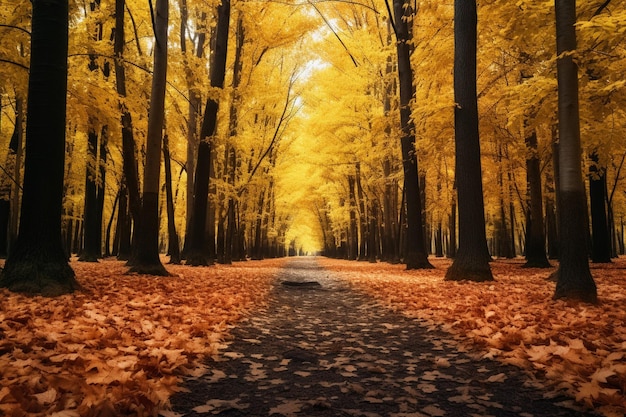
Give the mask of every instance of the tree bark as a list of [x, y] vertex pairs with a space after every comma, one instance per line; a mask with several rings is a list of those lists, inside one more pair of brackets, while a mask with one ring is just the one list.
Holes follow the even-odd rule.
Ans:
[[[206, 221], [208, 204], [209, 184], [211, 169], [212, 146], [211, 141], [216, 132], [217, 124], [217, 116], [219, 105], [217, 99], [207, 98], [200, 135], [200, 141], [194, 178], [194, 199], [188, 250], [186, 257], [186, 263], [193, 266], [208, 265], [212, 263], [212, 254], [209, 253], [206, 236]], [[215, 35], [215, 48], [210, 69], [210, 83], [212, 87], [223, 89], [225, 77], [230, 15], [230, 0], [223, 0], [217, 8], [217, 25]]]
[[486, 239], [478, 122], [478, 114], [476, 89], [477, 13], [475, 0], [455, 0], [454, 37], [455, 41], [454, 64], [455, 126], [456, 178], [459, 218], [459, 245], [456, 258], [446, 273], [445, 280], [489, 281], [493, 279], [489, 264], [490, 257]]
[[410, 102], [415, 98], [415, 90], [413, 84], [413, 74], [410, 62], [410, 43], [411, 39], [409, 27], [409, 20], [412, 24], [413, 11], [408, 0], [393, 0], [397, 45], [399, 88], [400, 92], [401, 144], [404, 175], [404, 184], [406, 207], [406, 221], [407, 225], [404, 261], [408, 269], [422, 269], [433, 268], [429, 261], [424, 243], [424, 225], [422, 221], [422, 207], [420, 195], [420, 188], [418, 178], [418, 164], [415, 146], [415, 139], [414, 126], [411, 116]]
[[585, 237], [587, 233], [585, 229], [587, 214], [584, 186], [582, 178], [578, 91], [578, 67], [571, 54], [576, 48], [575, 24], [576, 20], [576, 0], [555, 0], [556, 16], [558, 100], [559, 134], [559, 162], [560, 178], [558, 203], [561, 207], [559, 223], [560, 255], [560, 264], [557, 273], [557, 282], [554, 298], [578, 300], [597, 304], [597, 289], [589, 268], [588, 253]]
[[16, 292], [54, 296], [72, 292], [80, 287], [68, 262], [62, 243], [61, 222], [64, 173], [67, 78], [68, 26], [68, 0], [34, 0], [32, 11], [31, 53], [26, 134], [26, 152], [21, 218], [17, 240], [0, 277], [0, 286]]
[[371, 232], [368, 228], [367, 214], [364, 195], [361, 180], [361, 173], [360, 164], [358, 161], [355, 166], [355, 183], [357, 194], [358, 205], [359, 223], [360, 237], [359, 241], [358, 260], [363, 261], [368, 259], [367, 253], [369, 249], [368, 247], [369, 235]]
[[141, 213], [140, 221], [138, 225], [136, 244], [131, 260], [131, 272], [154, 275], [168, 276], [169, 274], [160, 261], [159, 252], [159, 209], [158, 205], [160, 188], [161, 150], [163, 138], [165, 95], [167, 75], [167, 35], [169, 11], [169, 5], [168, 0], [157, 0], [156, 5], [154, 27], [155, 41], [153, 74], [147, 133]]
[[591, 260], [595, 263], [611, 263], [611, 239], [608, 226], [609, 224], [607, 215], [606, 204], [607, 199], [606, 190], [606, 184], [605, 167], [598, 166], [599, 158], [595, 151], [590, 156], [592, 163], [589, 168], [589, 185], [591, 216], [592, 240]]
[[173, 193], [172, 186], [172, 177], [168, 135], [163, 135], [163, 153], [165, 169], [166, 203], [167, 211], [168, 239], [168, 251], [170, 255], [170, 263], [175, 264], [180, 264], [181, 262], [179, 238], [177, 232], [175, 222], [175, 214]]
[[534, 130], [525, 138], [527, 155], [526, 161], [527, 175], [528, 203], [526, 243], [526, 262], [523, 267], [542, 268], [547, 268], [551, 267], [546, 255], [545, 244], [545, 235], [543, 223], [543, 207], [540, 170], [540, 163], [538, 155], [536, 132]]
[[79, 261], [88, 262], [96, 262], [102, 257], [101, 246], [101, 236], [102, 218], [98, 216], [98, 194], [99, 190], [98, 181], [98, 175], [99, 171], [97, 167], [98, 163], [98, 134], [93, 127], [88, 131], [88, 152], [87, 166], [85, 174], [84, 213], [83, 217], [84, 221], [83, 247], [80, 252]]
[[[122, 129], [123, 176], [126, 183], [126, 190], [129, 212], [134, 223], [137, 230], [141, 209], [141, 199], [139, 191], [140, 187], [138, 173], [138, 167], [133, 129], [132, 116], [123, 102], [123, 100], [120, 100], [121, 121]], [[125, 43], [124, 19], [125, 15], [125, 0], [116, 0], [115, 7], [116, 26], [114, 43], [116, 86], [116, 90], [120, 98], [125, 98], [127, 94], [126, 89], [126, 85], [125, 68], [123, 64], [123, 58]], [[126, 248], [126, 235], [120, 242], [118, 259], [123, 260], [130, 260], [131, 254], [131, 248]], [[128, 233], [132, 233], [132, 224], [131, 219], [128, 219], [127, 228]], [[131, 241], [135, 239], [128, 236]]]
[[356, 260], [358, 255], [358, 227], [356, 217], [356, 200], [354, 188], [355, 188], [355, 179], [353, 175], [348, 175], [349, 201], [349, 222], [348, 245], [348, 260]]

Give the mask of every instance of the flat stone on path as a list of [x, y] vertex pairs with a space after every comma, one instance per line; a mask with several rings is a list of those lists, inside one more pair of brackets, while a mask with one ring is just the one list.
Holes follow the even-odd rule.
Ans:
[[389, 311], [370, 297], [351, 290], [348, 284], [319, 267], [313, 258], [293, 258], [277, 278], [277, 282], [268, 307], [255, 312], [233, 329], [233, 342], [210, 363], [208, 375], [186, 381], [187, 392], [176, 394], [172, 399], [173, 412], [182, 416], [288, 416], [421, 417], [458, 416], [581, 417], [595, 415], [563, 406], [572, 404], [571, 399], [553, 395], [548, 399], [522, 370], [484, 358], [477, 352], [465, 352], [447, 333], [429, 330], [418, 321]]

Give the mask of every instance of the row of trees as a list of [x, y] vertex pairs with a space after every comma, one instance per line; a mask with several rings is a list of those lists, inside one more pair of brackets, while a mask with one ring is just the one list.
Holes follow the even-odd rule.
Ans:
[[[1, 6], [0, 64], [3, 68], [1, 136], [5, 139], [6, 204], [3, 210], [10, 253], [1, 283], [15, 290], [63, 292], [77, 287], [66, 261], [68, 253], [78, 252], [83, 260], [94, 261], [104, 255], [118, 255], [139, 272], [166, 274], [157, 254], [166, 247], [173, 261], [197, 265], [320, 249], [328, 255], [406, 263], [409, 268], [429, 267], [427, 251], [456, 257], [448, 279], [491, 279], [489, 255], [508, 256], [524, 251], [530, 265], [547, 266], [544, 227], [550, 242], [583, 242], [576, 249], [561, 245], [558, 295], [595, 300], [584, 243], [587, 239], [562, 239], [569, 233], [586, 236], [586, 202], [580, 169], [578, 112], [574, 107], [576, 63], [584, 69], [580, 94], [590, 106], [581, 112], [592, 213], [608, 213], [608, 219], [593, 222], [594, 254], [604, 241], [616, 253], [623, 234], [617, 234], [620, 157], [607, 149], [621, 149], [619, 120], [622, 85], [614, 76], [622, 64], [621, 34], [614, 31], [622, 15], [616, 1], [584, 6], [578, 27], [584, 47], [576, 49], [572, 2], [557, 2], [559, 28], [559, 55], [554, 41], [555, 13], [549, 5], [522, 1], [515, 4], [455, 2], [455, 8], [435, 2], [384, 2], [276, 3], [157, 1], [155, 7], [118, 0], [95, 0], [85, 5], [71, 3], [50, 20], [37, 24], [36, 1], [31, 8], [19, 2]], [[63, 131], [54, 131], [56, 143], [65, 147], [65, 174], [50, 184], [52, 168], [27, 155], [53, 156], [34, 136], [48, 140], [53, 130], [33, 131], [30, 101], [62, 85], [55, 81], [36, 81], [36, 34], [62, 44], [61, 19], [70, 27], [69, 48], [63, 53], [44, 44], [43, 49], [69, 63], [67, 94], [63, 102]], [[21, 197], [22, 131], [25, 98], [29, 100], [26, 133], [26, 163]], [[56, 200], [44, 200], [28, 179], [33, 168]], [[24, 280], [24, 264], [37, 273], [41, 281]], [[22, 206], [19, 239], [15, 240], [20, 197]], [[498, 17], [477, 27], [483, 14]], [[44, 277], [66, 277], [53, 286]], [[29, 208], [28, 190], [34, 188], [33, 207]], [[48, 265], [63, 265], [61, 276]], [[60, 114], [45, 113], [61, 125]], [[603, 239], [598, 231], [603, 223], [607, 232]], [[34, 255], [20, 255], [21, 245]]]

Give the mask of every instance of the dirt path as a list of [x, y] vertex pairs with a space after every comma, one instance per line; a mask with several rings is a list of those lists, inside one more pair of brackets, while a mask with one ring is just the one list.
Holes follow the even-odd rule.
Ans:
[[280, 275], [269, 306], [246, 320], [233, 330], [234, 340], [217, 361], [211, 363], [208, 375], [188, 381], [186, 388], [191, 392], [178, 394], [172, 399], [173, 411], [182, 416], [362, 416], [366, 417], [509, 416], [531, 417], [535, 416], [592, 416], [563, 406], [572, 404], [566, 397], [546, 398], [519, 369], [481, 358], [477, 354], [462, 352], [448, 334], [429, 331], [417, 322], [386, 310], [369, 297], [351, 291], [346, 284], [319, 267], [313, 258], [298, 258], [291, 261]]

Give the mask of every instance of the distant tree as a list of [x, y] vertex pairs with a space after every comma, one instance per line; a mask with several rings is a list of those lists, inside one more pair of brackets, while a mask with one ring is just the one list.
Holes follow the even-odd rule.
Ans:
[[155, 275], [170, 275], [160, 261], [159, 252], [159, 186], [161, 166], [161, 148], [163, 140], [163, 133], [165, 109], [165, 97], [167, 74], [167, 38], [169, 7], [168, 0], [157, 0], [156, 5], [154, 24], [155, 43], [154, 54], [154, 67], [147, 133], [141, 213], [137, 234], [136, 247], [133, 251], [130, 264], [132, 272]]
[[587, 212], [585, 191], [582, 178], [580, 128], [578, 90], [578, 68], [572, 54], [576, 49], [576, 0], [555, 0], [556, 18], [558, 102], [559, 130], [559, 179], [558, 200], [561, 208], [559, 219], [560, 262], [557, 274], [557, 282], [554, 299], [570, 299], [593, 303], [597, 303], [597, 289], [590, 271], [586, 236]]
[[32, 27], [30, 73], [27, 111], [25, 165], [21, 218], [17, 240], [6, 262], [0, 280], [0, 285], [12, 291], [53, 296], [72, 292], [80, 287], [69, 264], [63, 247], [61, 233], [61, 221], [64, 175], [67, 83], [68, 21], [68, 0], [32, 0]]
[[493, 279], [489, 264], [490, 259], [486, 239], [478, 121], [478, 113], [476, 83], [477, 19], [476, 0], [455, 0], [454, 26], [455, 52], [454, 64], [455, 130], [456, 176], [458, 214], [459, 246], [453, 263], [447, 271], [445, 279], [450, 280], [488, 281]]

